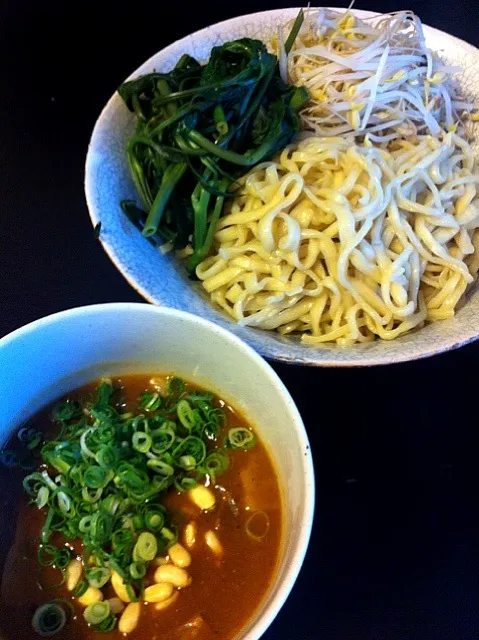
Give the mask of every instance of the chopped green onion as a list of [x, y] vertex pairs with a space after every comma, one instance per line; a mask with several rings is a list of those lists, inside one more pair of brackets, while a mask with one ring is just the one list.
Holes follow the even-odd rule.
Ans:
[[105, 513], [97, 512], [91, 517], [90, 527], [88, 534], [88, 538], [96, 545], [104, 545], [108, 543], [111, 538], [112, 528], [112, 518]]
[[[95, 395], [82, 403], [65, 402], [53, 413], [62, 427], [57, 439], [45, 442], [39, 451], [43, 467], [25, 477], [23, 485], [32, 502], [46, 514], [37, 555], [40, 567], [53, 567], [61, 570], [63, 583], [72, 554], [69, 546], [52, 544], [59, 534], [65, 541], [77, 540], [83, 543], [84, 575], [71, 595], [79, 598], [89, 586], [103, 589], [114, 570], [121, 576], [134, 601], [141, 596], [148, 564], [156, 555], [164, 553], [177, 541], [177, 531], [171, 524], [171, 516], [160, 501], [169, 488], [184, 492], [193, 488], [208, 475], [212, 481], [229, 467], [229, 456], [218, 440], [226, 423], [225, 409], [216, 405], [213, 393], [186, 389], [185, 382], [178, 378], [170, 378], [166, 395], [149, 391], [142, 394], [136, 410], [121, 412], [123, 406], [109, 382], [102, 382]], [[229, 431], [225, 443], [228, 448], [247, 448], [256, 441], [250, 430], [237, 428]], [[110, 612], [101, 623], [95, 625], [95, 630], [106, 631], [115, 627], [116, 619]], [[19, 433], [19, 439], [33, 443], [39, 437], [37, 432], [26, 427]]]
[[18, 466], [19, 462], [17, 454], [13, 451], [7, 450], [3, 450], [0, 454], [0, 460], [3, 465], [7, 467], [12, 468]]
[[86, 533], [90, 531], [91, 526], [92, 516], [85, 516], [80, 520], [79, 525], [79, 529], [80, 533]]
[[108, 602], [96, 602], [87, 606], [83, 614], [84, 618], [88, 624], [97, 625], [101, 623], [109, 617], [110, 613], [110, 607]]
[[138, 599], [134, 590], [131, 584], [126, 583], [125, 585], [128, 596], [131, 602], [138, 602]]
[[86, 443], [86, 440], [89, 434], [93, 432], [95, 430], [92, 428], [83, 432], [80, 438], [80, 442], [81, 450], [84, 455], [88, 457], [95, 458], [95, 456], [93, 452], [89, 449]]
[[87, 590], [89, 586], [88, 582], [84, 579], [80, 579], [80, 580], [76, 586], [72, 593], [73, 596], [77, 598], [81, 597]]
[[47, 486], [53, 490], [51, 491], [56, 491], [58, 487], [57, 486], [51, 479], [49, 476], [48, 472], [45, 470], [46, 471], [42, 471], [40, 475]]
[[189, 471], [193, 470], [196, 466], [196, 461], [194, 457], [195, 456], [187, 455], [182, 455], [184, 456], [180, 456], [178, 460], [178, 464], [187, 471]]
[[81, 416], [82, 412], [81, 405], [77, 402], [68, 401], [63, 403], [56, 406], [53, 412], [53, 416], [54, 420], [61, 422], [68, 421], [72, 420]]
[[178, 459], [183, 456], [189, 456], [195, 459], [197, 465], [200, 465], [204, 460], [206, 456], [206, 446], [202, 440], [195, 436], [188, 436], [180, 442], [180, 444], [173, 450], [172, 455], [173, 457]]
[[145, 526], [153, 532], [161, 531], [164, 525], [165, 521], [164, 511], [159, 504], [157, 507], [151, 507], [146, 511], [145, 516]]
[[20, 441], [26, 445], [28, 449], [33, 450], [39, 445], [43, 438], [42, 433], [36, 429], [31, 427], [24, 427], [18, 432], [17, 436]]
[[245, 529], [248, 536], [255, 541], [260, 542], [266, 537], [270, 527], [270, 519], [266, 512], [262, 511], [258, 511], [252, 513], [246, 522]]
[[144, 526], [144, 520], [141, 514], [137, 513], [135, 513], [132, 518], [133, 525], [135, 529], [142, 529]]
[[116, 616], [112, 615], [109, 615], [104, 621], [97, 625], [96, 624], [96, 629], [104, 633], [107, 633], [111, 631], [115, 628], [117, 620]]
[[53, 508], [54, 507], [50, 507], [45, 520], [45, 523], [42, 529], [41, 537], [42, 543], [47, 543], [50, 537], [51, 533], [51, 528], [55, 518], [55, 512]]
[[54, 495], [57, 500], [58, 507], [62, 515], [66, 517], [74, 517], [74, 510], [72, 506], [72, 502], [70, 497], [65, 490], [59, 488], [54, 491]]
[[112, 476], [111, 470], [107, 470], [103, 467], [92, 465], [87, 468], [83, 475], [83, 480], [85, 484], [88, 488], [94, 489], [103, 488], [111, 480]]
[[96, 452], [95, 457], [98, 463], [102, 468], [107, 469], [113, 469], [118, 462], [119, 458], [117, 450], [112, 446], [108, 445], [104, 445]]
[[65, 569], [71, 561], [72, 553], [70, 549], [66, 547], [61, 547], [57, 552], [55, 562], [55, 566], [61, 569]]
[[146, 433], [138, 431], [138, 432], [134, 433], [132, 438], [132, 442], [133, 448], [137, 451], [141, 453], [146, 453], [150, 450], [152, 443], [152, 439], [150, 435]]
[[82, 497], [85, 502], [93, 504], [94, 503], [98, 501], [101, 497], [103, 492], [103, 488], [99, 488], [95, 491], [92, 490], [87, 487], [83, 487], [82, 492]]
[[104, 378], [100, 384], [97, 389], [96, 396], [96, 404], [100, 406], [104, 405], [108, 405], [111, 397], [113, 393], [113, 386], [111, 380], [108, 378]]
[[56, 564], [56, 560], [59, 550], [55, 547], [49, 544], [45, 544], [40, 546], [38, 550], [37, 557], [38, 561], [41, 566], [53, 566]]
[[131, 577], [135, 580], [141, 579], [145, 576], [146, 572], [146, 566], [145, 562], [141, 561], [136, 561], [131, 564], [129, 569]]
[[111, 575], [111, 570], [106, 567], [94, 567], [86, 570], [86, 575], [88, 582], [90, 586], [96, 588], [100, 588], [104, 586], [110, 579]]
[[155, 537], [152, 533], [148, 532], [142, 532], [139, 537], [134, 548], [133, 557], [145, 562], [150, 561], [156, 556], [157, 550], [158, 545]]
[[134, 431], [150, 432], [149, 431], [149, 419], [144, 416], [140, 414], [133, 419], [131, 425]]
[[102, 509], [107, 513], [112, 516], [116, 514], [122, 505], [122, 501], [116, 496], [110, 495], [102, 501]]
[[159, 455], [165, 452], [171, 447], [175, 440], [176, 435], [175, 430], [167, 425], [163, 425], [160, 429], [153, 431], [150, 435], [152, 439], [151, 451], [155, 454]]
[[37, 504], [38, 509], [42, 509], [48, 502], [50, 493], [50, 490], [45, 486], [41, 486], [38, 490], [37, 496], [35, 500], [36, 506]]
[[183, 399], [178, 403], [177, 408], [177, 414], [179, 419], [181, 423], [187, 430], [191, 431], [195, 425], [196, 421], [193, 411], [188, 401]]
[[167, 392], [168, 396], [179, 396], [185, 392], [186, 387], [185, 383], [182, 379], [177, 377], [173, 377], [168, 381]]
[[232, 449], [248, 449], [255, 445], [256, 440], [254, 433], [248, 429], [243, 427], [237, 427], [229, 430], [228, 435], [228, 442]]
[[198, 486], [198, 482], [194, 479], [189, 477], [184, 477], [175, 481], [175, 487], [178, 491], [183, 492], [187, 491], [194, 488]]
[[124, 580], [128, 579], [128, 574], [116, 560], [113, 556], [110, 556], [109, 562], [112, 569], [118, 573], [121, 577]]
[[177, 540], [177, 534], [172, 530], [166, 527], [164, 527], [161, 531], [161, 535], [167, 540], [170, 545], [174, 544]]
[[140, 397], [140, 401], [139, 405], [141, 409], [149, 412], [156, 411], [162, 406], [163, 400], [159, 393], [146, 390]]
[[35, 632], [42, 637], [49, 637], [54, 635], [61, 631], [65, 625], [67, 620], [67, 616], [63, 607], [56, 604], [46, 603], [37, 608], [32, 619], [32, 626]]
[[212, 478], [213, 484], [216, 480], [216, 478], [227, 470], [229, 466], [229, 457], [222, 449], [218, 449], [218, 450], [208, 455], [203, 464], [204, 469], [207, 474]]
[[160, 474], [164, 476], [174, 476], [174, 467], [160, 460], [153, 458], [148, 460], [147, 464], [148, 468], [152, 469], [156, 473]]

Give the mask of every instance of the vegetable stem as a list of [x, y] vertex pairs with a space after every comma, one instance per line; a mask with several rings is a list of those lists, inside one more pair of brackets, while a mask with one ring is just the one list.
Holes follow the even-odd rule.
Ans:
[[188, 163], [179, 163], [168, 166], [163, 176], [160, 188], [156, 196], [149, 213], [142, 233], [143, 237], [148, 237], [156, 233], [166, 207], [173, 191], [185, 172]]
[[127, 160], [135, 187], [140, 198], [143, 206], [148, 209], [152, 206], [153, 200], [150, 187], [147, 180], [141, 163], [138, 159], [135, 152], [136, 144], [135, 138], [128, 143], [127, 150]]
[[[199, 263], [203, 261], [210, 252], [213, 242], [217, 224], [221, 214], [224, 202], [224, 195], [219, 195], [216, 199], [215, 205], [212, 212], [207, 232], [202, 246], [196, 248], [193, 254], [188, 261], [187, 268], [190, 272], [194, 272]], [[218, 188], [224, 190], [227, 188], [228, 182], [224, 177], [219, 183]]]
[[[163, 78], [160, 78], [157, 82], [157, 87], [160, 95], [167, 99], [171, 94], [170, 88], [167, 81]], [[164, 115], [165, 113], [165, 119], [172, 117], [176, 112], [178, 110], [176, 106], [173, 102], [169, 101], [162, 104]]]
[[235, 165], [248, 167], [255, 163], [255, 159], [223, 148], [210, 141], [204, 137], [196, 130], [193, 130], [188, 133], [191, 140], [210, 153]]
[[[206, 234], [207, 224], [207, 212], [210, 199], [211, 196], [209, 192], [205, 190], [203, 186], [199, 183], [197, 189], [198, 187], [199, 198], [196, 189], [192, 197], [192, 203], [194, 212], [195, 220], [193, 239], [193, 245], [195, 250], [199, 249], [204, 242]], [[208, 171], [205, 170], [204, 179], [207, 180]]]
[[222, 104], [217, 104], [214, 110], [214, 118], [217, 130], [220, 135], [226, 135], [228, 132], [228, 125]]

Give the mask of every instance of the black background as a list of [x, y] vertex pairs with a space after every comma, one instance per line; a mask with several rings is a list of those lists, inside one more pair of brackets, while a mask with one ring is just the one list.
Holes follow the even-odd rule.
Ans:
[[[265, 636], [269, 640], [462, 640], [479, 639], [479, 530], [477, 478], [479, 443], [476, 412], [478, 343], [458, 351], [418, 363], [361, 370], [304, 369], [273, 364], [290, 390], [304, 418], [311, 442], [316, 470], [317, 506], [311, 543], [302, 572], [282, 612]], [[2, 0], [0, 7], [0, 335], [49, 313], [80, 305], [110, 301], [136, 301], [141, 300], [117, 272], [93, 237], [83, 193], [83, 167], [89, 136], [99, 111], [119, 83], [147, 58], [172, 41], [208, 24], [244, 13], [289, 5], [271, 1], [215, 4], [206, 0], [182, 3], [85, 1], [78, 3], [54, 0]], [[356, 8], [384, 11], [409, 8], [415, 10], [425, 22], [479, 45], [477, 0], [393, 1], [358, 3]]]

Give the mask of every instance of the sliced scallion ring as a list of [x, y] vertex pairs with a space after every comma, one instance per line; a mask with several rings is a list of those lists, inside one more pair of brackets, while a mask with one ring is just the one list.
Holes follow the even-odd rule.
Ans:
[[228, 440], [231, 448], [236, 449], [246, 449], [250, 448], [255, 445], [256, 439], [254, 433], [248, 429], [244, 427], [237, 427], [229, 430], [228, 435]]
[[145, 562], [151, 561], [156, 555], [158, 546], [156, 538], [152, 533], [148, 532], [144, 532], [140, 534], [134, 549], [133, 555], [135, 559], [137, 558]]
[[108, 602], [95, 602], [95, 603], [88, 605], [84, 611], [83, 616], [87, 623], [94, 625], [98, 625], [108, 618], [110, 614], [110, 607]]
[[111, 574], [111, 570], [106, 567], [94, 567], [86, 571], [86, 575], [89, 583], [91, 587], [97, 588], [101, 588], [110, 580]]
[[42, 637], [50, 637], [58, 633], [66, 625], [67, 617], [64, 608], [57, 604], [47, 603], [42, 605], [36, 610], [32, 619], [32, 626], [35, 632]]

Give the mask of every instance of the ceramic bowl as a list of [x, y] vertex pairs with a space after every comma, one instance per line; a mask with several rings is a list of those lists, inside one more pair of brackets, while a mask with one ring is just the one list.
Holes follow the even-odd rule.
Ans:
[[[240, 326], [212, 307], [197, 285], [191, 282], [182, 266], [171, 256], [163, 255], [146, 241], [124, 215], [119, 206], [121, 200], [127, 198], [136, 199], [125, 158], [126, 143], [133, 131], [134, 119], [116, 93], [106, 105], [95, 126], [89, 147], [86, 165], [85, 190], [92, 223], [102, 222], [100, 240], [114, 264], [136, 290], [150, 302], [188, 311], [226, 327], [247, 342], [265, 357], [290, 363], [325, 366], [356, 366], [393, 363], [421, 358], [449, 350], [477, 339], [479, 335], [479, 297], [474, 288], [467, 303], [453, 319], [434, 323], [391, 342], [382, 341], [345, 347], [333, 345], [313, 346], [301, 344], [298, 338], [281, 336], [275, 333]], [[238, 17], [206, 28], [176, 42], [154, 55], [131, 75], [130, 79], [154, 70], [169, 71], [184, 52], [202, 61], [206, 61], [213, 46], [241, 37], [255, 37], [267, 42], [277, 33], [278, 27], [296, 16], [299, 9], [281, 9]], [[461, 40], [427, 26], [424, 30], [428, 45], [440, 54], [444, 60], [462, 69], [458, 76], [465, 97], [479, 104], [479, 51]], [[358, 17], [372, 16], [371, 12], [355, 11]]]
[[[300, 569], [307, 547], [313, 519], [314, 497], [314, 476], [308, 440], [300, 415], [289, 393], [271, 367], [251, 348], [232, 334], [214, 324], [184, 312], [139, 303], [133, 304], [119, 303], [78, 308], [43, 318], [16, 331], [0, 340], [0, 366], [3, 382], [0, 386], [0, 444], [4, 444], [13, 430], [44, 406], [66, 393], [101, 376], [114, 376], [130, 373], [174, 372], [188, 380], [215, 391], [242, 411], [255, 427], [271, 453], [277, 468], [283, 493], [284, 515], [284, 537], [278, 573], [266, 598], [242, 634], [241, 639], [257, 640], [271, 623], [291, 590]], [[0, 564], [5, 561], [6, 550], [13, 539], [16, 507], [19, 487], [8, 491], [8, 499], [0, 501], [0, 518], [4, 526], [0, 543]]]

